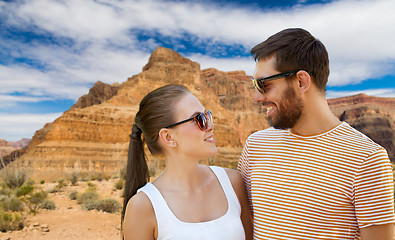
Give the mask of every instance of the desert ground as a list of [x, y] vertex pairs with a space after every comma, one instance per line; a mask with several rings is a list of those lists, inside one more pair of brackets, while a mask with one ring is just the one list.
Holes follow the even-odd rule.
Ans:
[[[42, 209], [35, 215], [30, 214], [26, 215], [25, 226], [23, 230], [4, 233], [0, 231], [0, 240], [92, 240], [117, 240], [121, 239], [120, 228], [121, 228], [120, 219], [120, 213], [108, 213], [95, 210], [89, 211], [81, 208], [76, 200], [70, 200], [69, 196], [72, 191], [84, 192], [88, 187], [88, 182], [79, 181], [76, 186], [72, 186], [69, 182], [60, 192], [49, 193], [49, 198], [55, 202], [56, 206], [56, 210], [48, 210]], [[122, 190], [115, 190], [114, 185], [118, 179], [109, 179], [111, 180], [93, 181], [89, 181], [97, 187], [97, 191], [102, 199], [109, 198], [115, 199], [121, 203], [122, 201]], [[52, 189], [57, 183], [43, 183], [44, 190]]]
[[[0, 240], [7, 240], [72, 240], [76, 239], [81, 240], [106, 240], [115, 239], [117, 240], [121, 238], [120, 229], [120, 213], [108, 213], [95, 210], [90, 211], [82, 209], [76, 200], [70, 200], [69, 196], [71, 192], [75, 191], [82, 192], [88, 188], [88, 182], [79, 181], [76, 186], [72, 186], [70, 182], [59, 192], [49, 193], [49, 198], [55, 202], [56, 206], [56, 210], [48, 210], [42, 209], [35, 215], [30, 214], [26, 215], [25, 226], [23, 230], [4, 233], [0, 231]], [[91, 181], [96, 187], [99, 194], [102, 199], [108, 198], [117, 199], [121, 204], [122, 198], [122, 190], [115, 190], [114, 185], [118, 179], [109, 179], [111, 180]], [[44, 183], [42, 186], [44, 190], [53, 188], [56, 183]]]

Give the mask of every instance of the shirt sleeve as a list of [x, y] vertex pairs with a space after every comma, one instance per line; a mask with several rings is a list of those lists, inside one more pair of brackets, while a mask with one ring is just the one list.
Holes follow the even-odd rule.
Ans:
[[250, 209], [253, 210], [252, 200], [251, 195], [251, 179], [250, 168], [249, 155], [249, 151], [248, 146], [249, 140], [247, 139], [246, 143], [244, 146], [237, 168], [238, 170], [241, 174], [243, 178], [245, 187], [246, 187], [248, 199], [249, 201]]
[[359, 228], [363, 228], [371, 226], [391, 223], [395, 223], [394, 210], [394, 190], [392, 166], [385, 149], [380, 148], [369, 156], [362, 164], [357, 173], [354, 184], [354, 198], [355, 210], [358, 222]]

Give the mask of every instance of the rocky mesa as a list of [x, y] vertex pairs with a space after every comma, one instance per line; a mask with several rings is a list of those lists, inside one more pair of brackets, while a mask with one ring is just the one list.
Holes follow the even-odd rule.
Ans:
[[[53, 122], [46, 125], [36, 132], [25, 153], [18, 160], [33, 167], [34, 169], [46, 171], [52, 169], [70, 171], [74, 169], [107, 172], [118, 171], [126, 163], [130, 132], [134, 116], [138, 109], [138, 104], [144, 95], [156, 88], [166, 84], [181, 84], [187, 87], [202, 103], [207, 109], [211, 109], [214, 115], [216, 144], [219, 148], [219, 153], [216, 157], [209, 159], [207, 163], [230, 167], [235, 167], [246, 138], [253, 132], [268, 127], [265, 110], [262, 106], [252, 103], [254, 90], [249, 77], [243, 71], [223, 72], [213, 68], [201, 70], [199, 64], [183, 57], [178, 53], [166, 48], [158, 47], [152, 54], [147, 64], [142, 68], [142, 72], [129, 78], [121, 84], [117, 83], [110, 85], [98, 81], [91, 89], [88, 94], [81, 97], [74, 106]], [[370, 97], [365, 95], [358, 95], [350, 97], [328, 100], [332, 110], [339, 118], [348, 122], [387, 148], [392, 161], [395, 161], [395, 151], [394, 146], [395, 136], [394, 113], [395, 99], [390, 98], [386, 99]], [[161, 164], [161, 160], [149, 156], [151, 169]]]

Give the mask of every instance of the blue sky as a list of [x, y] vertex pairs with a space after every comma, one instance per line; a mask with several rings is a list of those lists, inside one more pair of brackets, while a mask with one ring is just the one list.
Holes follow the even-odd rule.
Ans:
[[151, 53], [158, 46], [168, 47], [201, 64], [202, 69], [213, 67], [223, 71], [244, 70], [249, 76], [253, 73], [255, 64], [249, 53], [251, 48], [273, 34], [285, 28], [300, 27], [308, 30], [325, 44], [329, 52], [331, 73], [328, 85], [327, 97], [331, 98], [363, 93], [374, 96], [395, 97], [395, 21], [395, 0], [341, 0], [337, 1], [321, 0], [232, 1], [218, 0], [193, 1], [147, 0], [64, 0], [0, 1], [0, 139], [14, 141], [26, 137], [31, 138], [35, 131], [43, 127], [45, 123], [53, 121], [69, 108], [99, 80], [106, 83], [123, 82], [130, 76], [140, 73]]

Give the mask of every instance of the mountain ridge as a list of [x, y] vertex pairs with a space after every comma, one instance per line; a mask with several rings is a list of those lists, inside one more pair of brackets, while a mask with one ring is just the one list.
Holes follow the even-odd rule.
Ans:
[[[252, 101], [254, 88], [244, 71], [223, 72], [213, 68], [200, 70], [200, 64], [183, 57], [178, 53], [169, 49], [160, 47], [153, 51], [146, 65], [142, 67], [142, 72], [131, 77], [121, 84], [107, 84], [100, 82], [96, 82], [86, 95], [81, 96], [75, 105], [65, 112], [57, 119], [36, 132], [24, 154], [18, 160], [28, 164], [39, 170], [58, 169], [69, 171], [76, 169], [106, 172], [117, 171], [126, 163], [129, 138], [134, 115], [138, 110], [138, 105], [141, 99], [149, 92], [156, 88], [166, 84], [181, 84], [187, 87], [202, 103], [207, 108], [213, 111], [215, 126], [214, 134], [219, 151], [219, 155], [204, 162], [232, 168], [236, 166], [243, 145], [247, 137], [254, 132], [269, 127], [266, 117], [266, 110], [262, 105], [256, 104]], [[379, 98], [360, 94], [334, 99], [328, 99], [328, 103], [335, 115], [369, 136], [374, 140], [388, 149], [391, 160], [395, 162], [395, 150], [393, 146], [395, 142], [395, 107], [395, 98]], [[163, 167], [163, 163], [160, 158], [149, 156], [149, 162], [150, 168]], [[379, 125], [380, 131], [376, 130]]]

